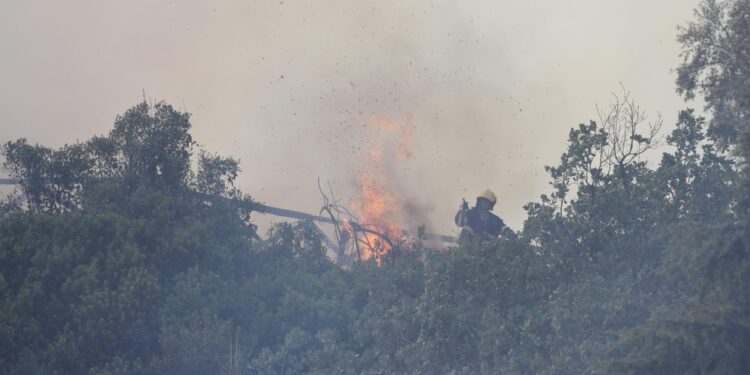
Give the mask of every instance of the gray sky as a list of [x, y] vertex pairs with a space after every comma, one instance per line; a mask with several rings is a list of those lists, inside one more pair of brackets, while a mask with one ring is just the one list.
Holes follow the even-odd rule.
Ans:
[[451, 233], [453, 214], [463, 196], [471, 200], [482, 189], [492, 188], [501, 196], [495, 211], [517, 230], [526, 216], [521, 206], [550, 190], [543, 165], [555, 165], [564, 149], [568, 128], [596, 117], [595, 104], [608, 105], [621, 82], [653, 118], [659, 110], [668, 126], [675, 122], [677, 111], [685, 106], [674, 90], [674, 70], [680, 61], [675, 27], [688, 21], [699, 0], [625, 1], [586, 0], [568, 1], [295, 1], [5, 1], [0, 2], [0, 142], [23, 137], [54, 147], [108, 132], [116, 116], [141, 100], [144, 89], [149, 100], [164, 100], [193, 114], [193, 137], [208, 150], [242, 159], [239, 183], [244, 191], [269, 204], [317, 213], [321, 203], [316, 183], [318, 177], [331, 182], [339, 197], [346, 201], [357, 195], [356, 178], [368, 164], [365, 145], [372, 144], [370, 131], [362, 125], [374, 116], [413, 126], [413, 156], [407, 160], [392, 160], [385, 166], [395, 192], [422, 208], [434, 231]]

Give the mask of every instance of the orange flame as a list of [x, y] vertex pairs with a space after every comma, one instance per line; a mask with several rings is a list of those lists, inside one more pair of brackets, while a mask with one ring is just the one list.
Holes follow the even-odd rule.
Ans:
[[367, 259], [372, 257], [379, 258], [390, 251], [392, 244], [398, 241], [403, 234], [399, 224], [400, 215], [398, 211], [399, 205], [396, 197], [389, 191], [375, 181], [363, 176], [361, 180], [362, 195], [361, 199], [356, 201], [353, 207], [363, 225], [385, 236], [385, 239], [373, 233], [363, 233], [362, 258]]
[[405, 227], [404, 203], [403, 198], [395, 192], [389, 173], [394, 166], [393, 162], [413, 158], [414, 152], [411, 139], [415, 128], [411, 124], [412, 117], [408, 116], [404, 126], [398, 123], [385, 118], [372, 116], [366, 120], [370, 130], [375, 131], [370, 139], [369, 152], [369, 158], [364, 169], [360, 174], [358, 180], [361, 195], [352, 202], [352, 209], [362, 225], [384, 235], [386, 239], [372, 233], [362, 232], [360, 236], [362, 244], [359, 249], [361, 258], [366, 259], [375, 258], [378, 263], [380, 258], [391, 250], [393, 245], [403, 238], [403, 232], [401, 228]]

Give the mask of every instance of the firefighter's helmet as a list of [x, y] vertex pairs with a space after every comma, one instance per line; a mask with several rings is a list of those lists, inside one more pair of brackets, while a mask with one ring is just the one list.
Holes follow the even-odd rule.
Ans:
[[497, 197], [494, 192], [488, 189], [479, 194], [480, 195], [476, 198], [482, 198], [486, 199], [492, 203], [493, 205], [497, 202]]

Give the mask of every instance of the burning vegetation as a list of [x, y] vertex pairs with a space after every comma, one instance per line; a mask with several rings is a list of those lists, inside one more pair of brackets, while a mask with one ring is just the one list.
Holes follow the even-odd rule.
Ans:
[[[688, 100], [699, 94], [707, 100], [706, 119], [691, 109], [681, 110], [656, 167], [638, 157], [659, 138], [630, 100], [619, 102], [597, 122], [572, 127], [559, 164], [546, 168], [553, 191], [526, 205], [527, 218], [517, 236], [483, 241], [463, 241], [452, 251], [434, 251], [428, 247], [383, 263], [379, 262], [414, 226], [425, 224], [425, 212], [399, 184], [398, 172], [414, 158], [412, 118], [400, 122], [380, 117], [364, 119], [368, 151], [356, 179], [357, 195], [343, 203], [321, 188], [325, 204], [318, 216], [261, 205], [234, 187], [239, 167], [235, 159], [204, 153], [194, 165], [189, 116], [164, 103], [141, 103], [118, 116], [110, 134], [56, 149], [19, 139], [1, 145], [2, 165], [20, 190], [0, 202], [0, 374], [297, 374], [301, 373], [540, 374], [750, 374], [750, 143], [747, 47], [750, 36], [750, 0], [705, 0], [678, 39], [683, 45], [683, 64], [678, 67], [678, 91]], [[361, 259], [375, 259], [346, 268], [332, 262], [310, 222], [335, 224], [336, 238]], [[249, 213], [263, 211], [300, 220], [298, 224], [278, 223], [260, 240]]]
[[[401, 228], [411, 229], [415, 221], [414, 212], [406, 202], [406, 193], [400, 190], [395, 177], [397, 168], [405, 162], [413, 158], [415, 154], [412, 140], [414, 131], [413, 116], [409, 114], [404, 121], [400, 122], [383, 117], [373, 116], [367, 118], [365, 124], [369, 139], [367, 159], [357, 178], [359, 195], [351, 201], [352, 212], [362, 227], [371, 230], [363, 232], [355, 245], [359, 247], [357, 255], [363, 259], [379, 258], [388, 253], [394, 244], [402, 240], [405, 231]], [[357, 238], [354, 228], [350, 223], [345, 226], [352, 237]]]

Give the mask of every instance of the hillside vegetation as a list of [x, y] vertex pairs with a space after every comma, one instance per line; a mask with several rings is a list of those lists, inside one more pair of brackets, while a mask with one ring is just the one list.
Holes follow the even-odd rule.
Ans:
[[[660, 148], [659, 119], [648, 120], [627, 92], [597, 120], [572, 128], [559, 165], [547, 167], [552, 191], [525, 206], [528, 216], [518, 235], [493, 241], [468, 240], [449, 250], [433, 251], [418, 242], [398, 245], [380, 262], [356, 262], [349, 270], [333, 265], [316, 230], [308, 223], [275, 225], [261, 241], [250, 217], [257, 203], [234, 187], [240, 165], [230, 158], [195, 149], [188, 116], [163, 103], [140, 103], [118, 117], [110, 134], [56, 149], [17, 140], [3, 144], [4, 167], [21, 182], [26, 201], [8, 197], [0, 210], [0, 374], [381, 374], [385, 373], [518, 374], [750, 374], [750, 234], [747, 161], [750, 156], [750, 84], [750, 1], [706, 1], [701, 5], [694, 21], [680, 31], [684, 63], [678, 67], [677, 91], [688, 100], [698, 95], [706, 99], [708, 120], [685, 108]], [[656, 150], [663, 152], [658, 166], [650, 167], [642, 156]]]

